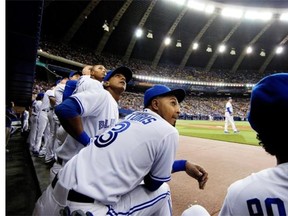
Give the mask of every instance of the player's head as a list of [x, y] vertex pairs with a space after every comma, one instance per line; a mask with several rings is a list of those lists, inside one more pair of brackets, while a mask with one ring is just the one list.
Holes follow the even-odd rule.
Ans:
[[[115, 92], [118, 97], [120, 94], [126, 90], [127, 83], [131, 80], [132, 76], [132, 71], [127, 67], [122, 66], [115, 69], [116, 70], [111, 70], [107, 72], [106, 76], [105, 76], [103, 85], [106, 90], [107, 90], [115, 96]], [[113, 97], [117, 100], [120, 98], [118, 98]]]
[[[264, 147], [266, 151], [273, 155], [281, 154], [283, 151], [283, 140], [287, 139], [286, 136], [287, 131], [287, 127], [283, 127], [282, 125], [288, 122], [288, 113], [287, 115], [288, 107], [288, 73], [280, 73], [267, 76], [262, 79], [256, 84], [252, 90], [250, 102], [250, 108], [248, 116], [248, 120], [252, 128], [257, 132], [260, 143]], [[287, 155], [285, 151], [283, 152]], [[284, 139], [283, 134], [285, 137]]]
[[82, 75], [91, 75], [91, 71], [93, 67], [92, 65], [85, 65], [82, 70]]
[[107, 70], [103, 65], [95, 65], [93, 66], [92, 67], [90, 73], [91, 78], [94, 79], [98, 80], [98, 81], [102, 82], [106, 74]]
[[121, 66], [113, 70], [109, 70], [104, 78], [104, 80], [105, 82], [110, 80], [111, 78], [117, 74], [121, 74], [124, 75], [126, 83], [127, 83], [131, 80], [132, 76], [132, 72], [129, 68], [124, 66]]
[[69, 75], [69, 80], [78, 80], [80, 78], [81, 74], [80, 72], [76, 71], [72, 71]]
[[228, 97], [228, 99], [231, 103], [232, 100], [232, 97]]
[[145, 91], [144, 98], [144, 108], [148, 108], [157, 113], [168, 122], [172, 125], [175, 126], [175, 125], [180, 113], [180, 107], [179, 103], [180, 103], [184, 100], [185, 96], [185, 91], [182, 89], [176, 89], [172, 90], [168, 87], [164, 85], [157, 84], [150, 88]]
[[36, 99], [37, 100], [42, 100], [44, 96], [44, 93], [40, 92], [42, 93], [38, 93]]

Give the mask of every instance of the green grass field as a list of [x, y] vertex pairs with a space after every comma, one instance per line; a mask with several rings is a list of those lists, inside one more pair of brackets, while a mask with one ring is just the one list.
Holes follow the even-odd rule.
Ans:
[[252, 145], [258, 145], [259, 141], [256, 138], [256, 133], [250, 126], [248, 122], [244, 121], [235, 121], [236, 126], [240, 133], [234, 134], [230, 126], [228, 128], [231, 132], [228, 134], [224, 134], [224, 121], [214, 121], [194, 120], [178, 120], [176, 127], [181, 135], [215, 140], [245, 144]]

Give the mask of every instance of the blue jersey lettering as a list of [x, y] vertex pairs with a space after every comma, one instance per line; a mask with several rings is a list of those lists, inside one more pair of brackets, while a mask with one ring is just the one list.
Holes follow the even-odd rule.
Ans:
[[154, 121], [156, 121], [156, 119], [151, 116], [147, 114], [133, 114], [127, 119], [140, 122], [143, 124], [147, 124], [150, 123]]

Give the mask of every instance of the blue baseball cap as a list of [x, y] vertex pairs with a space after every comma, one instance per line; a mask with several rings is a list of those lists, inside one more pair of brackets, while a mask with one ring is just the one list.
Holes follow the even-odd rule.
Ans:
[[70, 71], [69, 78], [70, 78], [77, 74], [81, 75], [83, 74], [77, 71], [72, 71], [71, 73]]
[[55, 85], [58, 85], [62, 80], [63, 79], [58, 79], [57, 81], [56, 79]]
[[132, 76], [132, 72], [129, 68], [124, 66], [121, 66], [113, 70], [108, 71], [106, 75], [103, 80], [103, 81], [107, 81], [116, 74], [122, 74], [124, 75], [126, 79], [126, 83], [127, 83], [131, 80]]
[[[275, 126], [278, 126], [280, 122], [288, 122], [288, 113], [287, 115], [288, 107], [288, 73], [278, 73], [271, 75], [267, 76], [262, 79], [256, 84], [252, 90], [250, 101], [250, 108], [248, 116], [248, 120], [252, 128], [257, 132], [268, 133], [277, 129], [278, 133], [281, 128]], [[281, 117], [276, 114], [282, 113]]]
[[41, 100], [44, 96], [44, 93], [40, 92], [42, 93], [38, 93], [37, 96], [37, 98], [41, 98]]
[[174, 95], [177, 99], [179, 103], [183, 101], [185, 97], [186, 94], [184, 89], [176, 89], [172, 90], [168, 87], [164, 85], [157, 84], [145, 91], [144, 96], [144, 107], [147, 107], [154, 98], [159, 96]]

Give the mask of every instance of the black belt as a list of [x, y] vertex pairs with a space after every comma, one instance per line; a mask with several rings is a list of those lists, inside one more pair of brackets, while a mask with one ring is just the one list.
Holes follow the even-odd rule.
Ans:
[[[75, 202], [86, 203], [94, 203], [94, 199], [90, 197], [83, 194], [77, 192], [72, 189], [70, 191], [69, 189], [67, 200]], [[58, 180], [58, 179], [57, 175], [56, 175], [51, 184], [52, 188], [54, 189], [55, 186]]]
[[63, 159], [58, 157], [57, 158], [57, 163], [61, 165], [63, 164]]
[[50, 112], [48, 111], [53, 110], [53, 108], [49, 108], [45, 109], [42, 109], [42, 111]]

